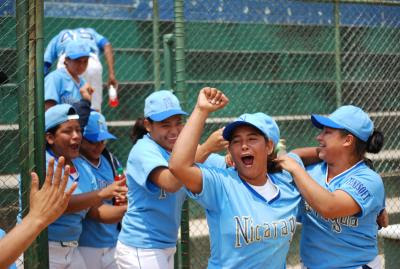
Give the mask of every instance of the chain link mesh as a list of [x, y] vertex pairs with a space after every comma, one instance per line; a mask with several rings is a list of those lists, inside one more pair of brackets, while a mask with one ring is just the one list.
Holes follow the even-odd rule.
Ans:
[[[204, 137], [241, 114], [261, 111], [273, 116], [277, 120], [288, 149], [316, 145], [317, 130], [310, 124], [309, 117], [310, 113], [329, 114], [340, 104], [353, 104], [361, 107], [370, 114], [377, 128], [385, 133], [385, 146], [381, 153], [370, 156], [377, 170], [383, 177], [387, 196], [386, 203], [393, 230], [382, 232], [379, 238], [379, 253], [384, 259], [386, 268], [397, 268], [400, 262], [399, 241], [389, 238], [400, 233], [395, 224], [400, 223], [400, 208], [399, 159], [400, 136], [397, 131], [400, 126], [399, 92], [400, 50], [399, 40], [400, 30], [400, 6], [393, 0], [391, 5], [343, 3], [339, 5], [339, 27], [335, 30], [335, 4], [328, 1], [300, 1], [234, 0], [230, 1], [193, 0], [184, 2], [187, 99], [189, 111], [193, 108], [199, 89], [204, 86], [214, 86], [224, 91], [230, 99], [229, 107], [212, 115], [207, 124]], [[81, 27], [91, 27], [111, 41], [114, 51], [116, 77], [119, 83], [119, 106], [111, 109], [107, 104], [107, 89], [104, 87], [102, 111], [108, 121], [110, 130], [119, 140], [109, 142], [108, 146], [125, 165], [131, 145], [130, 132], [135, 119], [142, 116], [145, 97], [155, 89], [154, 84], [152, 1], [132, 0], [90, 1], [50, 1], [45, 1], [44, 39], [46, 45], [60, 30]], [[16, 151], [20, 146], [18, 140], [17, 67], [15, 1], [5, 0], [0, 3], [0, 121], [0, 212], [1, 216], [0, 227], [7, 231], [14, 225], [18, 208], [18, 183], [19, 161]], [[192, 268], [206, 268], [209, 253], [208, 228], [205, 219], [204, 211], [195, 203], [190, 200], [190, 263]], [[160, 24], [159, 41], [162, 45], [162, 35], [174, 32], [174, 0], [159, 0]], [[288, 258], [288, 268], [298, 268], [299, 228], [293, 240]], [[104, 83], [108, 78], [108, 67], [102, 55]], [[165, 67], [162, 60], [161, 69]]]
[[[385, 147], [379, 154], [369, 156], [374, 162], [375, 167], [384, 178], [387, 195], [386, 206], [393, 224], [399, 223], [400, 202], [398, 195], [400, 187], [398, 180], [399, 172], [398, 101], [398, 38], [400, 22], [400, 6], [353, 4], [340, 4], [340, 25], [335, 32], [335, 4], [297, 1], [185, 1], [186, 57], [188, 90], [193, 103], [197, 92], [203, 86], [212, 85], [224, 91], [230, 99], [228, 107], [214, 115], [214, 123], [207, 126], [209, 132], [242, 113], [261, 111], [273, 116], [277, 120], [281, 130], [281, 135], [286, 141], [288, 149], [316, 145], [317, 129], [312, 127], [309, 118], [310, 113], [329, 114], [340, 104], [353, 104], [361, 107], [371, 115], [377, 129], [383, 131], [385, 136]], [[191, 254], [192, 268], [205, 268], [209, 244], [207, 238], [207, 228], [202, 211], [195, 203], [191, 203]], [[395, 268], [400, 260], [400, 255], [391, 249], [400, 247], [399, 242], [388, 238], [388, 234], [380, 237], [380, 254], [385, 256], [386, 268]], [[288, 259], [288, 266], [298, 267], [299, 262], [298, 247], [300, 231], [298, 231], [292, 243]], [[385, 233], [399, 234], [400, 228]]]

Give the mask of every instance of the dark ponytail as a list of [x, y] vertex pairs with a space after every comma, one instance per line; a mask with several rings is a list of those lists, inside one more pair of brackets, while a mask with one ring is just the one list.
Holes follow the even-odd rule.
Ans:
[[271, 154], [267, 156], [267, 172], [270, 173], [275, 173], [282, 172], [282, 168], [274, 161], [278, 156], [276, 149], [275, 148]]
[[[139, 119], [138, 117], [133, 127], [132, 128], [131, 135], [130, 135], [133, 145], [146, 134], [148, 133], [144, 125], [144, 122], [145, 118], [141, 117]], [[148, 120], [151, 122], [153, 121], [150, 119], [146, 119]]]
[[380, 131], [374, 130], [372, 135], [369, 138], [367, 142], [366, 149], [367, 152], [372, 153], [377, 153], [382, 149], [384, 142], [384, 137], [382, 133]]
[[[372, 134], [367, 141], [368, 142], [363, 141], [352, 134], [354, 136], [355, 138], [355, 146], [356, 154], [363, 160], [364, 160], [368, 167], [374, 170], [373, 164], [371, 160], [366, 157], [365, 154], [366, 152], [371, 153], [377, 153], [382, 149], [384, 141], [384, 137], [382, 133], [380, 131], [374, 130]], [[344, 136], [350, 134], [351, 134], [351, 133], [346, 130], [341, 130], [341, 131]]]

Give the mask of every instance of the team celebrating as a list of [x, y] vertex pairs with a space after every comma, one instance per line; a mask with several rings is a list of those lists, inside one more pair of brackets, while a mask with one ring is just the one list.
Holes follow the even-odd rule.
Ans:
[[[381, 268], [377, 238], [378, 229], [388, 225], [383, 181], [366, 157], [366, 153], [378, 153], [383, 146], [383, 134], [375, 129], [370, 117], [361, 108], [351, 105], [342, 106], [329, 115], [311, 115], [310, 123], [320, 130], [317, 147], [295, 149], [288, 153], [279, 152], [280, 136], [279, 126], [273, 118], [261, 112], [241, 115], [222, 129], [215, 130], [204, 143], [200, 143], [206, 121], [210, 114], [227, 106], [230, 100], [220, 89], [205, 87], [199, 91], [196, 104], [190, 115], [182, 109], [179, 100], [170, 90], [153, 91], [145, 100], [143, 117], [136, 120], [132, 135], [133, 144], [125, 166], [126, 177], [116, 181], [124, 167], [107, 148], [107, 140], [118, 139], [108, 131], [106, 120], [101, 113], [102, 91], [100, 52], [104, 52], [109, 72], [108, 85], [118, 86], [114, 71], [111, 42], [91, 28], [79, 28], [61, 32], [50, 41], [45, 54], [45, 131], [47, 174], [45, 186], [53, 186], [38, 191], [35, 184], [31, 189], [48, 196], [55, 187], [58, 193], [50, 195], [62, 201], [53, 203], [57, 210], [48, 209], [38, 233], [48, 225], [49, 255], [50, 268], [125, 269], [132, 268], [173, 269], [183, 202], [189, 198], [204, 208], [209, 229], [211, 253], [208, 262], [208, 268], [286, 268], [286, 259], [297, 225], [301, 223], [300, 259], [302, 268], [315, 269], [348, 268], [360, 269]], [[22, 229], [40, 207], [31, 195], [31, 212], [13, 229]], [[30, 242], [24, 241], [14, 255], [0, 256], [0, 264], [9, 268], [17, 251], [22, 252]], [[49, 72], [52, 63], [59, 60], [55, 71]], [[12, 236], [17, 237], [18, 233], [13, 230], [1, 242]], [[31, 180], [37, 184], [37, 177], [34, 173]]]

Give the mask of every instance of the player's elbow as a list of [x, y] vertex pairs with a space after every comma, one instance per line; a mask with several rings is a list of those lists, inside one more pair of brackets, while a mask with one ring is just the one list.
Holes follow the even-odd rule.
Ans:
[[179, 166], [179, 162], [173, 159], [172, 158], [169, 162], [168, 167], [169, 171], [176, 177], [178, 177], [178, 175], [182, 175], [183, 169], [183, 168], [180, 164]]
[[328, 219], [332, 219], [340, 217], [342, 217], [339, 213], [337, 209], [337, 206], [333, 205], [323, 205], [318, 208], [317, 211], [322, 217]]

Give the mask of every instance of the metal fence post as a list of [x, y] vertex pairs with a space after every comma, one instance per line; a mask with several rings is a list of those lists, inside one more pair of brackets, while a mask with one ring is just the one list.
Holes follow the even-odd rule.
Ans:
[[154, 75], [154, 85], [156, 90], [159, 90], [161, 85], [161, 80], [160, 82], [161, 77], [160, 72], [161, 74], [160, 67], [160, 47], [159, 26], [159, 13], [158, 0], [153, 0], [153, 61], [154, 71], [153, 69]]
[[[44, 1], [40, 0], [35, 0], [35, 41], [34, 39], [35, 47], [33, 58], [35, 62], [34, 66], [35, 94], [34, 105], [35, 103], [34, 118], [34, 156], [35, 170], [39, 177], [40, 181], [40, 185], [42, 185], [44, 181], [46, 172], [45, 161], [45, 149], [44, 128], [45, 128], [44, 115], [44, 60], [43, 56], [44, 52], [44, 38], [43, 29], [44, 7]], [[36, 268], [48, 268], [49, 264], [48, 247], [48, 241], [47, 228], [37, 238], [35, 243], [37, 247], [36, 250], [38, 261]]]
[[[43, 2], [38, 0], [30, 1], [22, 0], [16, 2], [17, 32], [17, 47], [18, 85], [19, 132], [19, 138], [20, 148], [19, 152], [21, 183], [21, 205], [23, 217], [27, 214], [29, 208], [30, 172], [35, 169], [42, 181], [45, 173], [44, 156], [44, 132], [43, 79]], [[24, 268], [48, 268], [48, 249], [47, 232], [43, 231], [39, 236], [26, 251], [24, 255]]]
[[339, 4], [340, 0], [336, 0], [334, 5], [335, 31], [335, 74], [336, 96], [336, 103], [337, 107], [341, 106], [342, 102], [342, 87], [341, 66], [341, 56], [340, 35], [340, 8]]
[[[176, 53], [175, 57], [176, 61], [176, 92], [184, 110], [188, 110], [186, 89], [185, 80], [185, 67], [184, 24], [184, 0], [175, 0], [174, 3], [175, 29], [175, 45]], [[181, 231], [181, 241], [178, 247], [178, 252], [180, 261], [179, 262], [181, 268], [190, 268], [189, 245], [189, 207], [187, 199], [182, 208]]]
[[173, 34], [167, 34], [163, 35], [163, 43], [164, 73], [164, 87], [167, 89], [172, 89], [174, 88], [173, 77], [173, 49], [174, 39]]

